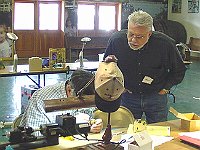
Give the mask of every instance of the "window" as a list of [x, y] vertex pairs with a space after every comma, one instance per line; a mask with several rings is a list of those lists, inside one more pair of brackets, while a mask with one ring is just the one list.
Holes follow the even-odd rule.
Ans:
[[[38, 8], [34, 6], [38, 3], [31, 2], [29, 3], [25, 3], [15, 2], [14, 23], [14, 29], [17, 30], [34, 30], [35, 28], [35, 24], [33, 23], [39, 24], [39, 30], [58, 30], [59, 11], [59, 4], [57, 3], [39, 3], [39, 8]], [[39, 16], [34, 16], [38, 14], [34, 12], [39, 12]], [[38, 23], [37, 18], [39, 18], [39, 22]]]
[[39, 20], [39, 29], [42, 30], [58, 30], [58, 4], [40, 4], [39, 7], [39, 13], [40, 11]]
[[115, 28], [115, 6], [100, 6], [99, 9], [99, 29], [102, 30], [114, 30]]
[[117, 23], [121, 22], [120, 17], [120, 11], [119, 13], [120, 7], [120, 3], [106, 2], [93, 2], [89, 1], [91, 2], [79, 2], [78, 5], [77, 15], [78, 19], [77, 26], [78, 32], [78, 36], [86, 35], [91, 36], [108, 35], [108, 34], [113, 32], [113, 31], [118, 29], [120, 25]]
[[17, 30], [34, 30], [34, 4], [32, 3], [15, 3], [14, 16], [14, 29]]
[[95, 10], [95, 6], [93, 5], [79, 5], [78, 8], [78, 29], [81, 29], [79, 30], [83, 29], [94, 30], [94, 22]]

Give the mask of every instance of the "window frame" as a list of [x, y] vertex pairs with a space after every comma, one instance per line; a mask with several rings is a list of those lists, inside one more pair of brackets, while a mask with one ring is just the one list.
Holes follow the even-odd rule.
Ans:
[[[61, 8], [60, 4], [61, 5], [59, 0], [50, 1], [40, 0], [32, 0], [28, 1], [22, 0], [15, 0], [14, 3], [15, 6], [15, 3], [32, 3], [34, 6], [34, 29], [31, 30], [34, 31], [46, 31], [44, 30], [52, 31], [56, 31], [61, 30], [61, 14], [60, 9], [61, 11], [60, 6]], [[39, 14], [40, 16], [40, 9], [39, 5], [41, 4], [58, 4], [58, 18], [57, 22], [58, 24], [58, 29], [54, 30], [50, 29], [39, 29], [40, 20], [38, 19], [40, 19]], [[28, 29], [13, 29], [16, 30], [20, 30], [25, 31]], [[15, 13], [13, 18], [14, 19], [15, 19]], [[14, 20], [12, 21], [14, 22]], [[29, 31], [31, 31], [30, 29]], [[15, 7], [14, 8], [15, 10]], [[14, 25], [13, 26], [14, 28]]]
[[[38, 30], [42, 31], [47, 30], [53, 31], [58, 30], [60, 30], [60, 23], [59, 25], [60, 20], [59, 22], [60, 18], [59, 19], [60, 13], [59, 12], [60, 8], [58, 7], [60, 7], [59, 3], [55, 2], [42, 2], [42, 1], [38, 3], [38, 13], [39, 11], [38, 18]], [[40, 29], [40, 5], [42, 4], [57, 4], [58, 6], [57, 10], [58, 8], [57, 13], [58, 13], [57, 16], [58, 14], [57, 19], [57, 29]]]
[[[13, 20], [14, 20], [13, 27], [14, 30], [23, 30], [33, 31], [35, 28], [35, 4], [32, 2], [24, 2], [16, 1], [14, 4], [14, 13], [13, 11], [14, 15]], [[16, 11], [16, 4], [33, 4], [33, 27], [34, 28], [30, 29], [25, 28], [27, 29], [23, 28], [18, 28], [16, 29], [15, 27], [15, 23], [16, 17], [17, 15], [15, 11]]]

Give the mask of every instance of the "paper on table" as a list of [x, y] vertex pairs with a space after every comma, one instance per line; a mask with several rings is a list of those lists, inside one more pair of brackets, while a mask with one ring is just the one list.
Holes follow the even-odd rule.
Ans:
[[121, 136], [121, 140], [124, 140], [126, 142], [121, 144], [120, 145], [124, 147], [124, 150], [128, 150], [128, 144], [134, 141], [134, 138], [132, 134], [125, 134]]
[[172, 140], [173, 139], [175, 139], [173, 137], [159, 136], [154, 135], [150, 135], [151, 139], [152, 137], [153, 143], [153, 148], [164, 143]]
[[198, 139], [200, 139], [200, 131], [196, 131], [192, 132], [182, 132], [178, 134], [181, 136], [186, 136]]
[[[155, 147], [164, 143], [173, 140], [171, 139], [175, 139], [173, 137], [159, 136], [154, 135], [150, 135], [150, 136], [153, 141], [153, 150], [154, 148]], [[126, 141], [127, 142], [120, 145], [124, 147], [124, 150], [128, 150], [128, 144], [133, 141], [134, 141], [134, 140], [131, 134], [127, 134], [123, 135], [121, 139], [125, 139]]]
[[148, 126], [147, 124], [146, 128], [147, 132], [151, 135], [162, 136], [170, 136], [170, 126]]

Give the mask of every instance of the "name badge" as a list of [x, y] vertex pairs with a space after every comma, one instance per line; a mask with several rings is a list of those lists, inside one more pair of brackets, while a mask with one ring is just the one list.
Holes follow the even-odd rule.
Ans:
[[142, 81], [142, 82], [147, 84], [151, 84], [153, 80], [151, 77], [145, 76]]

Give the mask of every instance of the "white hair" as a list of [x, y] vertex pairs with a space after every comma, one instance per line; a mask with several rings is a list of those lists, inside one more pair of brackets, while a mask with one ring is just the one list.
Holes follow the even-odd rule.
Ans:
[[136, 11], [129, 15], [128, 19], [128, 23], [130, 23], [130, 22], [140, 26], [144, 26], [148, 28], [149, 28], [150, 31], [152, 31], [153, 23], [153, 19], [151, 15], [146, 12], [145, 12], [141, 10], [137, 11]]

